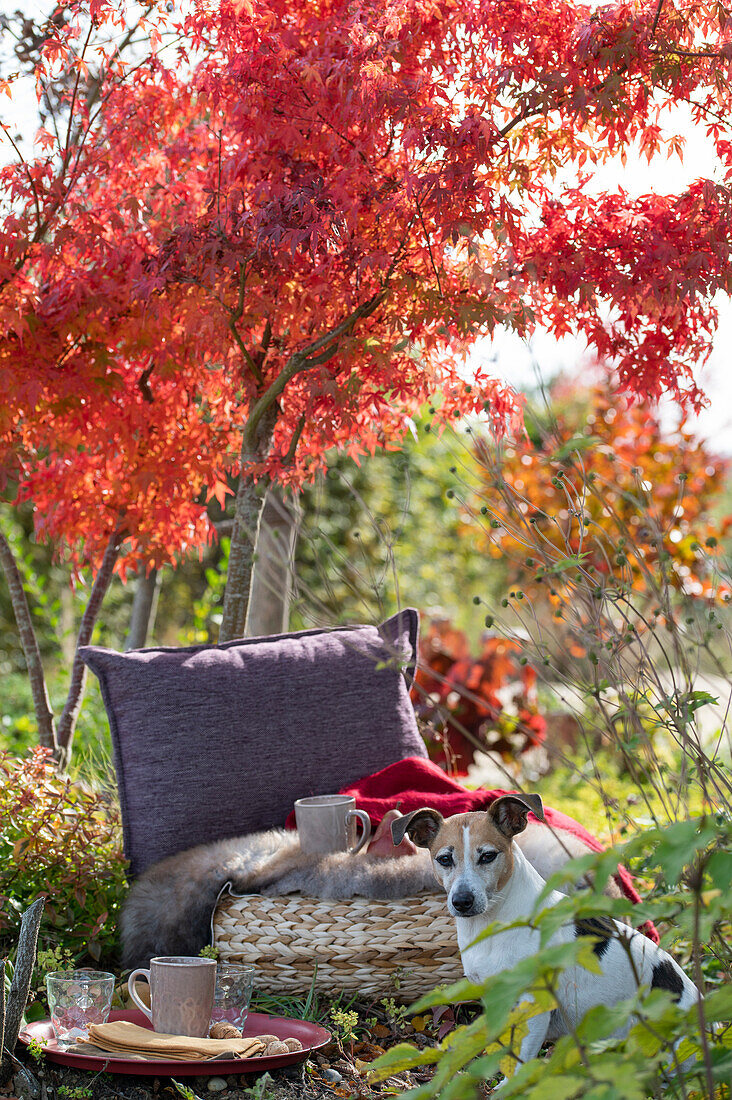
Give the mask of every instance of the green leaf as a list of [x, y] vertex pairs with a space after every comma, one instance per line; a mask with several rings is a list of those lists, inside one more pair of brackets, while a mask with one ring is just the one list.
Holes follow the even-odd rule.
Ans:
[[581, 452], [593, 448], [598, 444], [602, 442], [598, 436], [590, 435], [578, 435], [572, 437], [555, 450], [552, 456], [553, 459], [559, 462], [563, 462], [574, 453]]
[[732, 1019], [732, 984], [726, 984], [708, 995], [704, 1001], [704, 1012], [706, 1019], [710, 1022], [722, 1022]]
[[418, 1014], [427, 1008], [442, 1005], [452, 1005], [459, 1002], [479, 1000], [484, 987], [471, 982], [465, 979], [447, 986], [438, 987], [430, 993], [424, 996], [411, 1005], [409, 1011], [413, 1014]]
[[690, 863], [696, 851], [704, 848], [715, 838], [716, 830], [711, 823], [702, 819], [694, 819], [675, 823], [664, 830], [654, 851], [654, 858], [664, 873], [668, 883], [677, 883], [685, 866]]
[[464, 1071], [456, 1074], [451, 1081], [450, 1081], [439, 1090], [439, 1094], [440, 1100], [475, 1100], [476, 1092], [476, 1078], [474, 1074], [468, 1071]]
[[496, 1075], [499, 1071], [499, 1065], [503, 1052], [501, 1051], [495, 1051], [475, 1059], [471, 1062], [467, 1070], [474, 1080], [484, 1081]]
[[569, 1100], [576, 1095], [584, 1095], [587, 1085], [586, 1077], [558, 1075], [546, 1079], [540, 1084], [537, 1093], [544, 1100]]
[[39, 1001], [35, 1001], [25, 1009], [23, 1016], [24, 1020], [28, 1023], [36, 1022], [44, 1019], [48, 1015], [43, 1005]]
[[722, 891], [728, 891], [732, 882], [732, 852], [720, 850], [712, 854], [707, 863], [706, 870], [715, 886]]
[[379, 1082], [393, 1075], [418, 1066], [433, 1063], [439, 1059], [440, 1053], [437, 1048], [428, 1048], [424, 1050], [420, 1050], [408, 1043], [399, 1043], [387, 1051], [372, 1063], [368, 1075], [370, 1082]]
[[548, 573], [557, 574], [573, 569], [582, 568], [589, 555], [585, 551], [584, 553], [567, 556], [557, 560], [547, 571]]
[[482, 1015], [470, 1025], [458, 1028], [443, 1040], [442, 1051], [433, 1080], [435, 1091], [440, 1093], [450, 1080], [471, 1061], [485, 1050], [489, 1037], [486, 1017]]
[[611, 1036], [617, 1030], [627, 1023], [631, 1005], [635, 1005], [636, 999], [632, 999], [619, 1002], [611, 1006], [599, 1005], [590, 1009], [576, 1028], [577, 1035], [586, 1045]]
[[718, 705], [719, 699], [707, 692], [698, 690], [689, 692], [682, 696], [680, 700], [691, 712], [695, 711], [701, 707], [709, 704]]
[[713, 1075], [715, 1081], [729, 1082], [732, 1075], [732, 1050], [717, 1048], [711, 1052], [711, 1059]]
[[172, 1079], [172, 1083], [179, 1094], [186, 1100], [202, 1100], [189, 1086], [174, 1079]]

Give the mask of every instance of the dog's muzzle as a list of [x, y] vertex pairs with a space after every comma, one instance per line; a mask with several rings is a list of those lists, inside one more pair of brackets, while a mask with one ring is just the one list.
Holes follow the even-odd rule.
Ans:
[[483, 910], [477, 904], [477, 900], [474, 893], [470, 890], [465, 888], [456, 891], [449, 897], [450, 904], [457, 915], [464, 916], [470, 916], [474, 915]]

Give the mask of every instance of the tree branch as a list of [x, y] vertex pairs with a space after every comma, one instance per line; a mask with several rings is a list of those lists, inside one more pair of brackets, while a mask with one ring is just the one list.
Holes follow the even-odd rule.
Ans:
[[[16, 153], [20, 162], [23, 166], [31, 188], [36, 216], [36, 235], [40, 234], [42, 220], [40, 206], [40, 200], [37, 189], [26, 160], [17, 144], [9, 133], [6, 125], [0, 123], [0, 130], [9, 142]], [[0, 284], [0, 289], [6, 285], [10, 280], [7, 276]], [[38, 237], [37, 235], [34, 239], [34, 243]]]
[[306, 421], [306, 415], [304, 412], [300, 417], [294, 431], [287, 450], [281, 461], [284, 467], [290, 466], [294, 461], [297, 449]]
[[138, 381], [138, 386], [146, 402], [150, 404], [154, 404], [154, 397], [149, 382], [150, 377], [154, 368], [154, 364], [151, 363], [143, 372]]
[[664, 49], [649, 48], [649, 53], [658, 56], [669, 56], [682, 57], [688, 59], [702, 59], [715, 58], [719, 59], [723, 56], [720, 50], [698, 51], [691, 51], [683, 50], [672, 45]]
[[12, 607], [19, 634], [30, 682], [35, 715], [38, 726], [39, 741], [42, 746], [56, 751], [57, 745], [54, 719], [49, 700], [41, 656], [22, 578], [11, 546], [3, 532], [0, 529], [0, 563], [6, 578]]
[[436, 278], [439, 296], [442, 300], [443, 295], [439, 273], [435, 262], [428, 232], [424, 220], [420, 203], [418, 198], [415, 194], [415, 201], [420, 222], [424, 233], [432, 268]]
[[[343, 321], [290, 358], [284, 368], [255, 403], [247, 419], [244, 431], [246, 438], [253, 443], [258, 425], [264, 414], [272, 405], [284, 390], [289, 381], [298, 373], [308, 370], [320, 364], [311, 357], [314, 353], [331, 344], [349, 331], [357, 321], [373, 313], [383, 299], [385, 292], [383, 289], [356, 309]], [[326, 357], [331, 358], [336, 349]]]
[[59, 754], [59, 764], [62, 769], [68, 765], [73, 735], [82, 701], [86, 677], [86, 667], [78, 652], [79, 648], [89, 643], [105, 596], [111, 582], [114, 568], [125, 535], [123, 519], [121, 517], [110, 537], [82, 619], [77, 640], [70, 685], [65, 706], [58, 723], [57, 738]]
[[651, 30], [651, 36], [655, 36], [664, 2], [664, 0], [658, 0], [657, 6]]
[[237, 329], [233, 317], [230, 317], [228, 322], [229, 328], [240, 351], [243, 358], [260, 386], [263, 382], [263, 377], [262, 372], [244, 343]]
[[246, 266], [244, 264], [240, 265], [239, 280], [239, 289], [237, 305], [234, 310], [230, 312], [231, 319], [236, 322], [241, 318], [243, 311], [247, 273]]
[[237, 329], [236, 324], [243, 314], [247, 271], [245, 265], [241, 263], [239, 275], [239, 288], [237, 306], [232, 310], [226, 310], [229, 314], [228, 326], [244, 360], [260, 386], [263, 384], [263, 376], [260, 365], [255, 360], [249, 351]]
[[60, 184], [63, 180], [69, 163], [71, 146], [71, 136], [73, 125], [74, 109], [80, 81], [82, 69], [82, 63], [94, 29], [94, 22], [92, 19], [84, 45], [78, 59], [79, 64], [77, 70], [77, 74], [71, 100], [69, 107], [69, 116], [66, 137], [66, 147], [64, 151], [61, 173], [59, 179]]
[[258, 356], [258, 364], [260, 368], [263, 368], [269, 349], [271, 342], [272, 330], [270, 321], [268, 317], [260, 346], [260, 353]]

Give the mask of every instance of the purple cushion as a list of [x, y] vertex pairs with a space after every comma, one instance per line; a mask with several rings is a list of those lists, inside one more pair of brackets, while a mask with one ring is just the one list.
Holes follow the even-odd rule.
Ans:
[[297, 797], [332, 792], [407, 756], [427, 757], [408, 694], [416, 659], [418, 612], [408, 608], [382, 625], [310, 631], [186, 648], [152, 648], [122, 653], [90, 645], [79, 650], [85, 662], [98, 676], [110, 724], [122, 810], [125, 850], [133, 875], [165, 857], [198, 844], [283, 825]]

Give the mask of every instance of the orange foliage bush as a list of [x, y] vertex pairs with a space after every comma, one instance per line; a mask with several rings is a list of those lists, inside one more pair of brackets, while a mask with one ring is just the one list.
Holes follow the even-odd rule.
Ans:
[[723, 491], [729, 464], [683, 426], [675, 432], [664, 431], [657, 411], [644, 403], [632, 404], [610, 385], [597, 387], [586, 397], [575, 388], [554, 388], [554, 422], [534, 436], [495, 447], [483, 440], [476, 445], [481, 474], [480, 509], [492, 528], [485, 545], [490, 555], [508, 561], [509, 581], [537, 595], [541, 590], [554, 595], [565, 570], [577, 569], [605, 584], [616, 578], [640, 591], [651, 575], [663, 568], [671, 585], [687, 595], [730, 598], [728, 590], [716, 577], [711, 553], [732, 522], [732, 518], [716, 521], [711, 510]]

